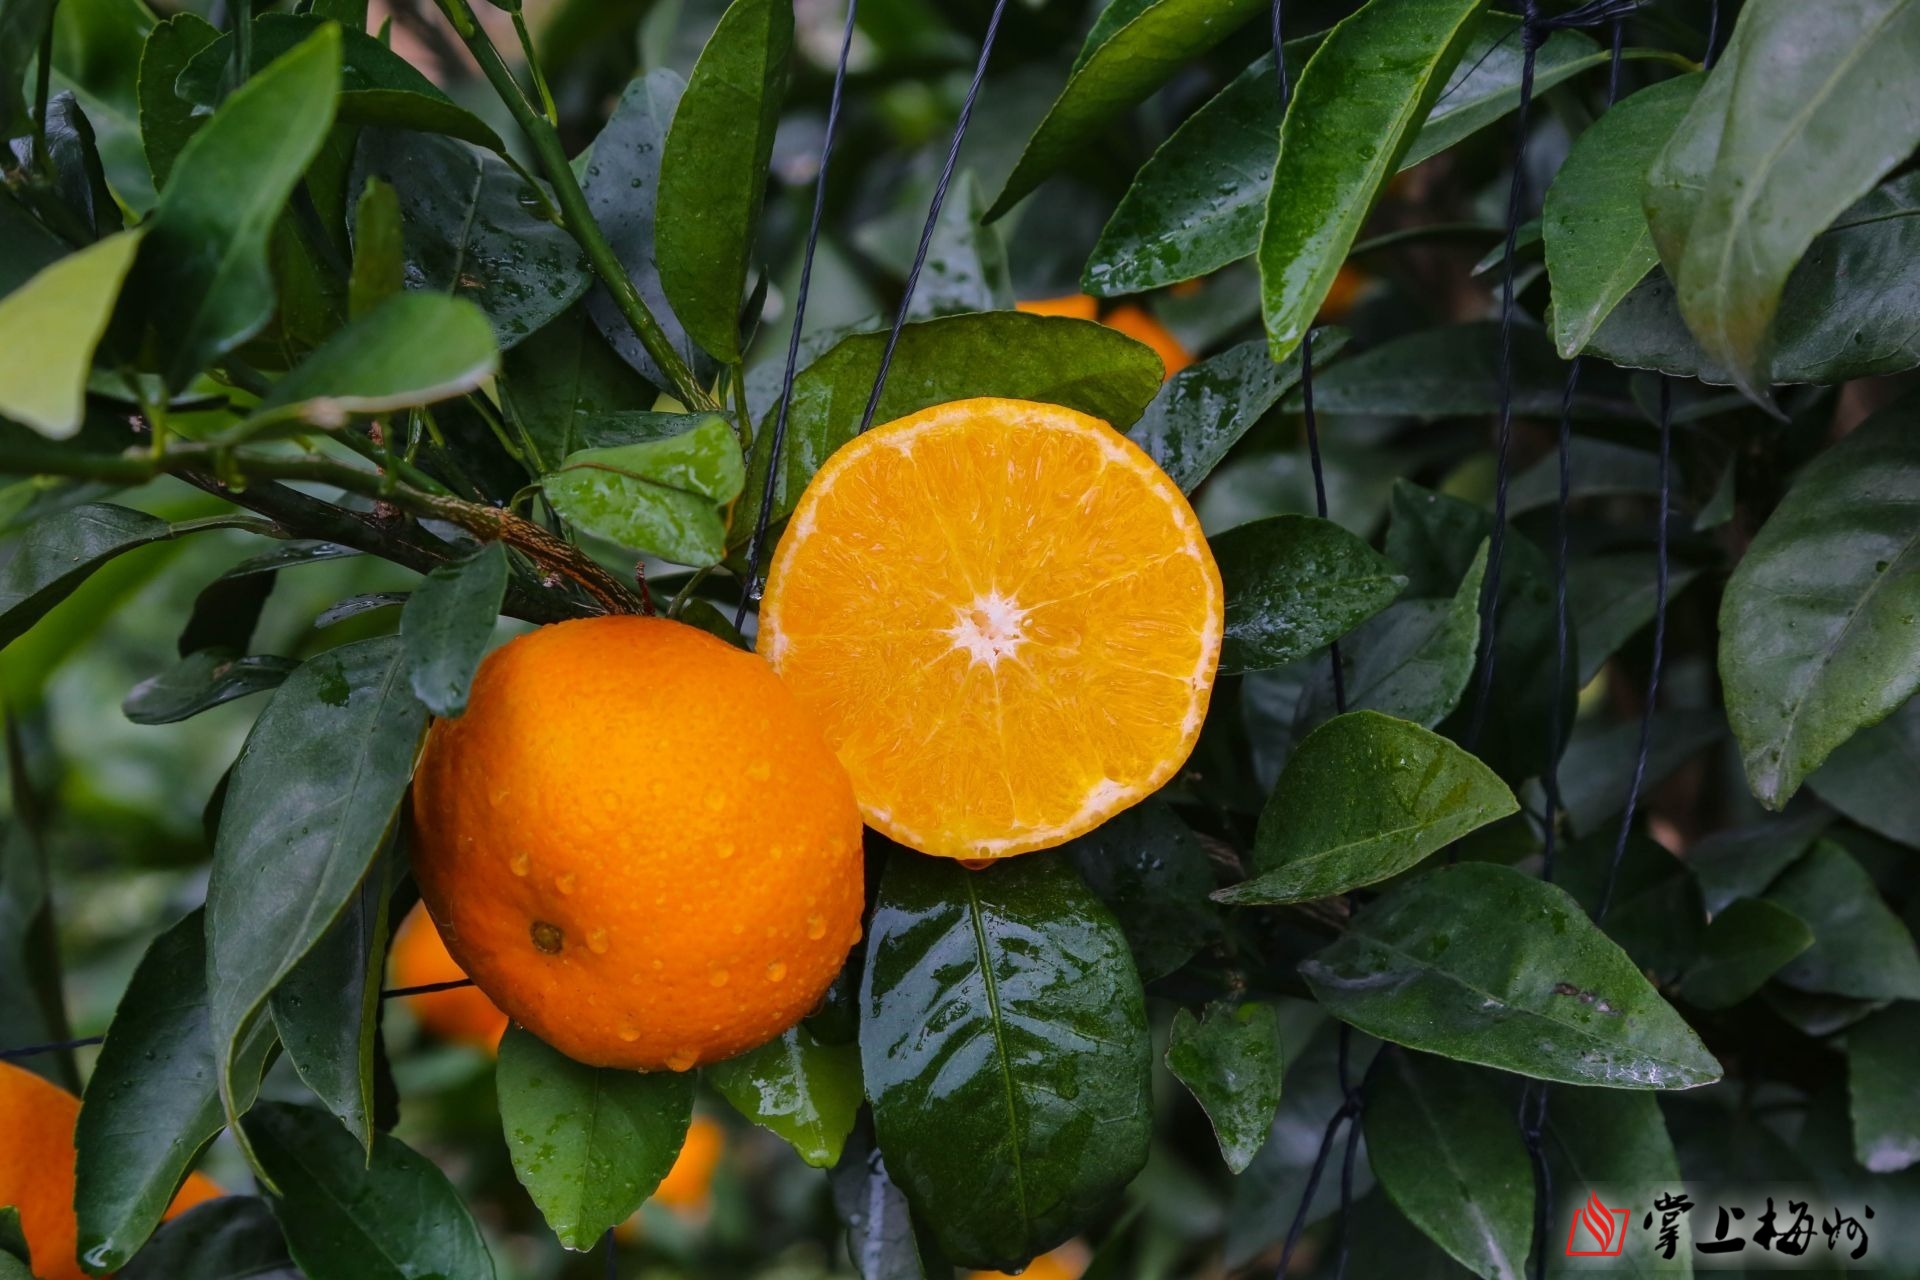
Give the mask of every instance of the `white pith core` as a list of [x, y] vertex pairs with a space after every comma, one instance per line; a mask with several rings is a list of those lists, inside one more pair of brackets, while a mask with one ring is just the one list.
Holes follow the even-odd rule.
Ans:
[[956, 649], [966, 652], [973, 663], [995, 668], [1003, 657], [1011, 656], [1025, 640], [1024, 627], [1027, 612], [1012, 599], [995, 590], [975, 599], [971, 605], [956, 609], [956, 623], [945, 631]]

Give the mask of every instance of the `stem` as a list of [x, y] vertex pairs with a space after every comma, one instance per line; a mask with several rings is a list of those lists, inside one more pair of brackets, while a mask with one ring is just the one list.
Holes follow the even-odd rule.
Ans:
[[55, 10], [50, 6], [46, 27], [42, 35], [36, 73], [34, 124], [32, 151], [36, 171], [43, 175], [51, 175], [51, 157], [47, 139], [47, 112], [50, 95], [51, 71], [55, 22]]
[[552, 186], [564, 219], [562, 224], [579, 244], [621, 312], [655, 363], [665, 372], [675, 394], [689, 409], [713, 411], [720, 408], [671, 344], [664, 329], [649, 310], [589, 208], [553, 125], [534, 109], [475, 16], [468, 0], [435, 0], [527, 137]]
[[735, 412], [737, 416], [736, 432], [743, 451], [750, 450], [753, 436], [753, 426], [746, 393], [744, 367], [740, 362], [731, 367], [731, 378]]
[[540, 65], [521, 8], [515, 7], [512, 13], [513, 24], [524, 56], [527, 62], [530, 76], [540, 97], [545, 117], [550, 125], [557, 129], [559, 122], [557, 108]]

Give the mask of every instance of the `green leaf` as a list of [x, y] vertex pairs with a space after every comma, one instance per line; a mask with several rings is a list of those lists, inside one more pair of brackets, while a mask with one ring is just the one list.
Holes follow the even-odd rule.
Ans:
[[1418, 876], [1361, 909], [1341, 939], [1302, 962], [1299, 970], [1318, 999], [1336, 1015], [1372, 1035], [1442, 1056], [1565, 1083], [1636, 1089], [1687, 1089], [1720, 1078], [1720, 1065], [1620, 948], [1593, 926], [1582, 908], [1565, 891], [1507, 866], [1467, 862]]
[[1569, 360], [1581, 352], [1608, 314], [1659, 261], [1641, 199], [1647, 171], [1697, 96], [1705, 76], [1687, 75], [1654, 84], [1611, 107], [1577, 139], [1547, 193], [1541, 222], [1552, 295], [1552, 326], [1559, 355]]
[[1814, 806], [1803, 806], [1791, 818], [1769, 817], [1756, 824], [1720, 831], [1698, 842], [1688, 852], [1688, 866], [1701, 885], [1704, 907], [1716, 916], [1738, 899], [1760, 895], [1789, 866], [1800, 858], [1831, 822], [1833, 816]]
[[1219, 669], [1228, 674], [1280, 667], [1321, 649], [1388, 605], [1407, 583], [1390, 562], [1357, 537], [1329, 520], [1284, 514], [1244, 525], [1210, 539], [1225, 589], [1225, 631]]
[[34, 63], [43, 36], [53, 18], [56, 0], [7, 0], [0, 7], [0, 142], [27, 134], [32, 128], [31, 114], [22, 90], [28, 67]]
[[164, 521], [132, 509], [104, 503], [85, 503], [37, 520], [26, 529], [0, 571], [0, 646], [10, 644], [76, 589], [92, 572], [117, 555], [173, 537], [173, 528]]
[[1213, 895], [1217, 900], [1237, 905], [1303, 901], [1335, 895], [1397, 875], [1465, 834], [1517, 811], [1518, 803], [1497, 776], [1475, 757], [1440, 736], [1411, 723], [1367, 710], [1340, 715], [1313, 732], [1294, 750], [1261, 816], [1253, 850], [1254, 878]]
[[[0, 1026], [13, 1043], [37, 1043], [65, 1040], [71, 1036], [65, 1012], [57, 934], [55, 930], [47, 852], [35, 831], [17, 819], [0, 827]], [[69, 1090], [79, 1086], [70, 1055], [47, 1054], [28, 1058], [20, 1065]], [[11, 741], [13, 786], [20, 789], [23, 777], [17, 736]]]
[[[1367, 218], [1475, 32], [1485, 0], [1373, 0], [1331, 30], [1301, 73], [1280, 134], [1280, 148], [1259, 247], [1265, 326], [1272, 357], [1281, 359], [1298, 347]], [[1366, 84], [1366, 93], [1354, 93], [1355, 83]]]
[[1150, 94], [1192, 60], [1234, 34], [1236, 30], [1265, 9], [1264, 0], [1156, 0], [1141, 7], [1076, 64], [1059, 96], [1035, 131], [986, 216], [989, 221], [1002, 216], [1056, 170], [1089, 148], [1111, 122]]
[[289, 973], [270, 997], [271, 1019], [289, 1058], [304, 1083], [370, 1152], [376, 1123], [375, 1060], [381, 988], [389, 934], [389, 853], [375, 862], [344, 912]]
[[307, 661], [278, 689], [255, 724], [232, 771], [215, 846], [207, 903], [209, 996], [216, 1076], [230, 1122], [242, 1112], [234, 1074], [240, 1044], [272, 993], [348, 909], [394, 827], [426, 722], [426, 712], [406, 689], [404, 657], [398, 639], [383, 637], [343, 645]]
[[193, 652], [173, 666], [135, 686], [122, 703], [123, 712], [132, 723], [149, 725], [177, 723], [235, 699], [278, 687], [299, 664], [295, 660], [269, 655], [241, 657], [222, 649], [204, 649]]
[[[1489, 547], [1484, 539], [1451, 599], [1399, 600], [1346, 637], [1340, 649], [1348, 708], [1380, 712], [1430, 729], [1438, 724], [1457, 708], [1471, 677], [1478, 652], [1480, 629], [1479, 607]], [[1338, 713], [1329, 664], [1319, 666], [1296, 703], [1293, 723], [1296, 736], [1302, 736]]]
[[1707, 1010], [1728, 1009], [1751, 996], [1784, 965], [1808, 949], [1815, 942], [1813, 932], [1792, 912], [1767, 899], [1751, 898], [1736, 901], [1716, 915], [1703, 934], [1698, 957], [1682, 977], [1677, 991], [1687, 1002]]
[[503, 376], [498, 384], [504, 404], [524, 427], [529, 451], [526, 462], [536, 475], [547, 473], [571, 452], [588, 447], [602, 447], [675, 433], [671, 430], [649, 430], [609, 440], [601, 429], [609, 420], [635, 413], [633, 406], [653, 403], [658, 393], [603, 340], [585, 306], [576, 306], [508, 352], [503, 359]]
[[469, 556], [434, 568], [409, 597], [401, 617], [400, 632], [413, 693], [436, 717], [456, 717], [466, 710], [470, 683], [489, 642], [505, 596], [510, 571], [503, 543], [485, 542]]
[[[0, 1258], [17, 1261], [30, 1261], [28, 1248], [18, 1209], [12, 1206], [0, 1206]], [[30, 1275], [25, 1280], [33, 1280]]]
[[763, 204], [775, 133], [786, 92], [793, 41], [793, 14], [790, 0], [732, 0], [694, 67], [669, 128], [661, 157], [655, 251], [661, 282], [675, 314], [695, 341], [722, 362], [740, 361], [740, 313]]
[[[1584, 688], [1619, 650], [1653, 620], [1656, 603], [1657, 572], [1654, 557], [1640, 553], [1610, 553], [1574, 561], [1569, 567], [1569, 612], [1579, 657], [1577, 682]], [[1671, 564], [1668, 585], [1668, 605], [1700, 575], [1696, 568]]]
[[1911, 419], [1916, 401], [1906, 399], [1880, 412], [1807, 464], [1754, 539], [1726, 586], [1719, 615], [1719, 668], [1728, 712], [1754, 794], [1770, 808], [1781, 808], [1809, 774], [1856, 731], [1885, 718], [1920, 689], [1920, 633], [1911, 622], [1920, 606], [1920, 524], [1912, 516], [1920, 500], [1920, 438]]
[[[973, 170], [962, 170], [954, 180], [936, 223], [908, 311], [910, 321], [957, 313], [1008, 310], [1015, 304], [1006, 249], [999, 228], [982, 222], [986, 204]], [[861, 226], [852, 239], [859, 248], [896, 277], [904, 281], [915, 258], [932, 189], [930, 184], [914, 183], [898, 193], [896, 207], [885, 216]]]
[[607, 1230], [631, 1216], [672, 1168], [691, 1122], [694, 1076], [679, 1072], [645, 1073], [587, 1066], [569, 1059], [518, 1026], [509, 1028], [500, 1045], [498, 1084], [501, 1117], [516, 1174], [565, 1248], [583, 1251], [593, 1247]]
[[[1481, 15], [1456, 70], [1433, 105], [1413, 143], [1399, 161], [1401, 171], [1422, 163], [1518, 109], [1527, 42], [1519, 20], [1513, 14], [1488, 11]], [[1612, 54], [1597, 48], [1592, 39], [1574, 30], [1550, 31], [1534, 53], [1533, 86], [1535, 98], [1580, 73], [1607, 65]], [[1622, 59], [1660, 57], [1662, 51], [1645, 49], [1622, 49]]]
[[1731, 43], [1685, 120], [1648, 175], [1647, 213], [1683, 315], [1708, 355], [1732, 374], [1735, 385], [1756, 401], [1767, 402], [1771, 371], [1769, 330], [1789, 274], [1818, 233], [1911, 153], [1920, 137], [1920, 85], [1904, 73], [1920, 50], [1920, 4], [1910, 0], [1854, 0], [1842, 6], [1807, 6], [1791, 0], [1759, 0], [1743, 8]]
[[705, 1069], [707, 1079], [741, 1114], [787, 1141], [807, 1164], [818, 1169], [837, 1165], [863, 1099], [858, 1048], [853, 1045], [824, 1045], [804, 1026], [795, 1026], [767, 1044]]
[[499, 354], [487, 316], [469, 300], [425, 292], [395, 294], [339, 331], [268, 390], [255, 411], [229, 435], [234, 439], [255, 438], [270, 430], [279, 435], [305, 427], [336, 429], [346, 426], [354, 415], [377, 415], [451, 398], [481, 386], [497, 369]]
[[1224, 1003], [1209, 1004], [1197, 1020], [1188, 1008], [1176, 1011], [1165, 1060], [1169, 1070], [1192, 1092], [1210, 1118], [1225, 1162], [1232, 1173], [1242, 1173], [1265, 1142], [1281, 1099], [1284, 1058], [1277, 1020], [1272, 1005], [1251, 1001], [1234, 1006]]
[[[343, 65], [337, 116], [343, 124], [409, 129], [446, 135], [499, 153], [505, 147], [498, 134], [480, 118], [453, 101], [419, 70], [376, 38], [347, 25], [341, 32]], [[223, 80], [233, 56], [233, 36], [224, 34], [193, 56], [173, 86], [178, 98], [211, 108], [220, 101]], [[274, 60], [328, 23], [320, 14], [263, 13], [253, 21], [253, 56], [256, 66]]]
[[887, 1165], [950, 1258], [962, 1266], [1008, 1269], [1082, 1231], [1146, 1160], [1150, 1132], [1149, 1043], [1140, 987], [1124, 938], [1112, 918], [1062, 861], [1043, 858], [1015, 859], [983, 873], [894, 849], [873, 912], [862, 994], [861, 1050], [866, 1086]]
[[828, 1175], [837, 1214], [847, 1229], [847, 1253], [862, 1280], [918, 1280], [952, 1273], [935, 1252], [917, 1229], [905, 1195], [889, 1176], [882, 1154], [874, 1144], [871, 1122], [862, 1122], [848, 1139], [842, 1158]]
[[541, 482], [548, 499], [566, 520], [624, 547], [692, 566], [713, 565], [725, 557], [727, 530], [723, 508], [740, 494], [746, 477], [739, 444], [725, 419], [709, 414], [679, 435], [647, 442], [575, 452]]
[[1822, 800], [1855, 823], [1913, 848], [1920, 848], [1920, 794], [1909, 783], [1920, 774], [1920, 699], [1914, 699], [1881, 723], [1858, 732], [1834, 752], [1806, 784]]
[[179, 153], [206, 118], [175, 93], [174, 82], [195, 55], [220, 38], [219, 30], [194, 12], [177, 13], [155, 26], [143, 46], [138, 75], [139, 129], [149, 170], [156, 190], [164, 189]]
[[[1623, 811], [1639, 760], [1640, 724], [1631, 721], [1581, 733], [1571, 740], [1563, 754], [1561, 766], [1561, 802], [1566, 811], [1569, 830], [1580, 836], [1600, 831]], [[1644, 790], [1651, 790], [1708, 747], [1723, 739], [1725, 725], [1716, 711], [1657, 710], [1641, 783]]]
[[56, 262], [71, 252], [71, 247], [51, 232], [10, 192], [0, 188], [0, 294], [11, 293], [38, 272]]
[[1221, 931], [1217, 909], [1207, 900], [1215, 881], [1207, 855], [1192, 832], [1164, 801], [1151, 798], [1108, 819], [1094, 830], [1059, 847], [1056, 856], [1071, 862], [1094, 895], [1113, 913], [1127, 939], [1142, 981], [1150, 982], [1177, 971]]
[[1371, 1077], [1364, 1116], [1370, 1163], [1383, 1188], [1406, 1216], [1462, 1266], [1489, 1280], [1521, 1280], [1531, 1246], [1535, 1190], [1529, 1157], [1513, 1115], [1512, 1101], [1496, 1089], [1489, 1074], [1435, 1057], [1393, 1049], [1386, 1052]]
[[397, 196], [390, 184], [374, 179], [367, 182], [356, 204], [353, 239], [353, 257], [349, 287], [349, 315], [354, 320], [362, 319], [404, 288], [404, 258], [402, 220]]
[[[196, 910], [162, 933], [145, 952], [122, 997], [90, 1079], [75, 1132], [78, 1253], [90, 1270], [105, 1271], [124, 1267], [153, 1232], [197, 1158], [226, 1123], [215, 1085], [213, 1047], [209, 1032], [203, 911]], [[250, 1100], [274, 1043], [273, 1028], [261, 1024], [239, 1049], [235, 1080]]]
[[269, 1199], [294, 1261], [309, 1280], [469, 1280], [490, 1280], [496, 1273], [480, 1232], [453, 1186], [434, 1164], [386, 1133], [376, 1134], [371, 1155], [325, 1111], [271, 1102], [255, 1108], [246, 1119], [246, 1131], [262, 1165], [279, 1190]]
[[[1773, 320], [1771, 374], [1774, 383], [1832, 383], [1908, 369], [1920, 363], [1920, 335], [1911, 324], [1911, 301], [1920, 279], [1920, 174], [1904, 174], [1873, 190], [1818, 236], [1789, 276]], [[1682, 318], [1671, 279], [1658, 271], [1632, 291], [1592, 336], [1587, 351], [1621, 366], [1657, 370], [1722, 386], [1733, 383], [1732, 375], [1701, 348]]]
[[[1652, 1094], [1587, 1088], [1553, 1092], [1542, 1133], [1552, 1187], [1558, 1190], [1596, 1189], [1606, 1203], [1619, 1208], [1623, 1201], [1635, 1205], [1648, 1188], [1678, 1186], [1683, 1174], [1657, 1100]], [[1677, 1220], [1677, 1249], [1671, 1262], [1656, 1250], [1660, 1233], [1631, 1220], [1618, 1268], [1637, 1277], [1683, 1277], [1693, 1275], [1691, 1240], [1687, 1214]], [[1591, 1275], [1586, 1259], [1568, 1259], [1550, 1236], [1547, 1274], [1555, 1280]]]
[[138, 229], [116, 233], [45, 268], [19, 288], [0, 299], [0, 413], [53, 439], [67, 439], [78, 432], [84, 415], [86, 386], [95, 348], [104, 333], [144, 232]]
[[1920, 1050], [1920, 1006], [1902, 1003], [1871, 1017], [1849, 1033], [1846, 1046], [1855, 1156], [1861, 1165], [1874, 1174], [1896, 1173], [1920, 1161], [1920, 1104], [1911, 1087], [1911, 1068]]
[[[1164, 368], [1158, 356], [1145, 346], [1094, 322], [1013, 312], [991, 312], [952, 316], [904, 325], [874, 420], [879, 425], [931, 406], [969, 397], [997, 396], [1058, 404], [1092, 415], [1125, 432], [1139, 419], [1162, 387]], [[796, 378], [774, 507], [775, 519], [787, 514], [812, 476], [833, 452], [854, 436], [877, 375], [886, 333], [859, 333], [841, 340]], [[765, 444], [773, 433], [763, 421], [749, 469], [746, 500], [735, 514], [732, 545], [744, 545], [751, 533], [767, 464]]]
[[[1299, 382], [1300, 360], [1296, 355], [1278, 363], [1269, 359], [1263, 343], [1254, 339], [1193, 365], [1169, 378], [1128, 433], [1184, 492], [1191, 493], [1253, 425]], [[1325, 362], [1345, 346], [1346, 335], [1340, 330], [1322, 330], [1315, 334], [1315, 358]]]
[[584, 255], [567, 231], [536, 212], [550, 197], [533, 189], [496, 156], [453, 139], [424, 133], [369, 129], [362, 132], [350, 182], [351, 190], [363, 190], [369, 178], [378, 178], [394, 187], [400, 203], [407, 288], [449, 293], [476, 303], [492, 323], [499, 348], [505, 351], [558, 316], [585, 293], [592, 279]]
[[1663, 984], [1694, 962], [1708, 920], [1700, 892], [1684, 863], [1651, 838], [1637, 831], [1629, 834], [1616, 869], [1617, 829], [1609, 825], [1581, 838], [1561, 843], [1554, 879], [1591, 915], [1596, 914], [1609, 876], [1614, 878], [1613, 894], [1603, 931], [1625, 951], [1639, 969]]
[[[655, 261], [655, 229], [661, 160], [671, 119], [686, 87], [679, 74], [667, 68], [657, 68], [632, 80], [588, 152], [576, 163], [588, 204], [631, 281], [666, 333], [669, 343], [696, 372], [705, 376], [711, 366], [708, 357], [689, 336], [669, 304]], [[626, 363], [630, 379], [634, 370], [656, 386], [670, 385], [603, 284], [593, 286], [585, 307], [598, 331]], [[629, 398], [607, 407], [625, 409], [652, 402], [651, 391], [643, 397]], [[569, 449], [557, 448], [550, 459], [555, 461]]]
[[1814, 934], [1813, 945], [1777, 972], [1777, 980], [1802, 991], [1864, 999], [1920, 999], [1920, 960], [1912, 935], [1882, 899], [1867, 871], [1837, 844], [1824, 839], [1768, 889], [1767, 898], [1803, 921]]
[[289, 196], [330, 130], [340, 78], [340, 32], [329, 24], [239, 87], [181, 149], [153, 217], [128, 289], [144, 299], [162, 361], [160, 369], [170, 387], [183, 389], [206, 366], [261, 330], [275, 312], [275, 291], [267, 254], [269, 236]]
[[302, 1280], [288, 1253], [285, 1239], [265, 1201], [252, 1196], [227, 1196], [199, 1205], [162, 1227], [134, 1259], [117, 1273], [120, 1280], [176, 1280], [190, 1275], [195, 1280]]

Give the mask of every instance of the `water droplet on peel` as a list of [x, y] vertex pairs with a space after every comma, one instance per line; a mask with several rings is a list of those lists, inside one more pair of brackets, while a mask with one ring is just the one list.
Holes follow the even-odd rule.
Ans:
[[769, 761], [761, 760], [750, 764], [746, 772], [749, 779], [758, 782], [763, 782], [769, 779], [771, 772], [771, 767]]
[[635, 1041], [639, 1038], [639, 1034], [638, 1030], [630, 1026], [625, 1026], [620, 1029], [617, 1034], [623, 1042], [631, 1043]]
[[726, 798], [719, 790], [708, 791], [704, 799], [705, 806], [709, 811], [718, 812], [725, 808]]
[[720, 859], [726, 859], [731, 857], [735, 851], [735, 847], [732, 841], [721, 841], [715, 847], [715, 854]]
[[566, 872], [556, 877], [554, 884], [556, 889], [563, 895], [571, 894], [575, 889], [577, 882], [576, 874], [572, 872]]
[[666, 1064], [669, 1069], [678, 1072], [683, 1072], [692, 1068], [698, 1060], [698, 1054], [696, 1050], [690, 1049], [682, 1049], [667, 1058]]
[[776, 961], [767, 965], [766, 974], [769, 981], [778, 983], [786, 977], [787, 967], [784, 963]]
[[817, 914], [813, 914], [808, 917], [807, 937], [811, 940], [818, 941], [825, 937], [826, 931], [826, 923], [823, 917]]
[[513, 855], [509, 864], [512, 874], [518, 877], [525, 877], [530, 871], [530, 856], [524, 852], [520, 852]]
[[607, 931], [603, 928], [596, 928], [589, 932], [587, 939], [588, 947], [593, 953], [603, 955], [607, 953], [609, 946]]
[[661, 971], [664, 967], [663, 961], [659, 959], [654, 959], [651, 964], [651, 968], [656, 972]]
[[729, 972], [724, 968], [718, 968], [711, 972], [709, 978], [710, 985], [716, 988], [724, 987], [729, 979]]

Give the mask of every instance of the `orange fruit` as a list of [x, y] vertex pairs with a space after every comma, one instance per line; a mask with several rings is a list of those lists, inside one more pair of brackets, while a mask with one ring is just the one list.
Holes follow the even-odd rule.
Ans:
[[1371, 282], [1371, 276], [1349, 262], [1344, 262], [1339, 268], [1319, 311], [1317, 319], [1323, 322], [1337, 322], [1349, 315], [1358, 299]]
[[[75, 1176], [74, 1132], [82, 1101], [64, 1089], [20, 1067], [0, 1061], [0, 1205], [17, 1207], [32, 1260], [33, 1274], [41, 1280], [87, 1280], [76, 1259], [77, 1221], [74, 1208]], [[197, 1204], [226, 1194], [219, 1186], [199, 1173], [190, 1173], [164, 1216], [169, 1219]]]
[[796, 506], [772, 564], [760, 617], [759, 646], [840, 755], [870, 826], [924, 853], [978, 861], [1050, 847], [1089, 830], [1167, 783], [1191, 753], [1205, 715], [1223, 633], [1222, 583], [1197, 519], [1178, 488], [1141, 450], [1105, 423], [1064, 407], [1005, 399], [973, 399], [937, 406], [873, 429], [839, 449], [817, 473]]
[[[510, 1021], [477, 986], [408, 997], [407, 1008], [426, 1028], [444, 1039], [469, 1044], [493, 1054]], [[394, 934], [389, 955], [394, 986], [406, 988], [460, 980], [469, 976], [450, 955], [429, 913], [418, 906], [408, 914]]]
[[705, 1116], [696, 1116], [692, 1121], [682, 1148], [672, 1168], [653, 1193], [651, 1201], [679, 1212], [697, 1214], [704, 1211], [710, 1203], [712, 1178], [724, 1147], [724, 1128]]
[[792, 1026], [821, 998], [860, 933], [863, 863], [859, 814], [846, 775], [809, 717], [765, 662], [691, 626], [659, 618], [611, 616], [553, 624], [521, 636], [487, 656], [476, 673], [466, 714], [432, 725], [415, 778], [413, 870], [451, 956], [504, 1012], [546, 1042], [581, 1062], [605, 1067], [684, 1070], [756, 1047]]
[[1027, 313], [1050, 316], [1060, 316], [1085, 320], [1096, 320], [1098, 313], [1098, 301], [1086, 294], [1072, 294], [1056, 298], [1016, 302], [1016, 310]]
[[[1024, 1271], [1019, 1274], [1020, 1280], [1078, 1280], [1090, 1262], [1090, 1254], [1086, 1246], [1077, 1241], [1070, 1242], [1032, 1260]], [[968, 1280], [1013, 1280], [1004, 1272], [976, 1271], [969, 1274]]]
[[1194, 357], [1165, 326], [1142, 307], [1131, 303], [1116, 308], [1102, 319], [1103, 324], [1148, 346], [1161, 357], [1166, 377], [1170, 377], [1194, 363]]

